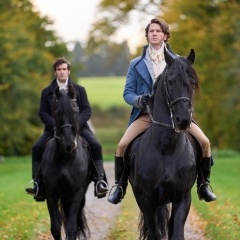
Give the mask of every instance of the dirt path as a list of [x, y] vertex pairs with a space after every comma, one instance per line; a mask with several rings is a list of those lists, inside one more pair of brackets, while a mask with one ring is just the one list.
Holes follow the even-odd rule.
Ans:
[[[86, 208], [86, 214], [88, 221], [89, 227], [91, 232], [91, 236], [90, 240], [106, 240], [107, 233], [111, 230], [116, 219], [121, 210], [121, 204], [113, 205], [109, 203], [106, 198], [96, 199], [93, 194], [94, 189], [92, 184], [91, 184], [87, 193]], [[185, 240], [204, 240], [203, 233], [201, 229], [204, 229], [204, 223], [200, 222], [198, 216], [192, 207], [185, 226]], [[108, 179], [109, 184], [110, 188], [114, 183], [114, 167], [113, 163], [106, 163], [104, 165]], [[136, 240], [134, 239], [123, 239], [126, 240]], [[118, 240], [123, 240], [122, 238]]]

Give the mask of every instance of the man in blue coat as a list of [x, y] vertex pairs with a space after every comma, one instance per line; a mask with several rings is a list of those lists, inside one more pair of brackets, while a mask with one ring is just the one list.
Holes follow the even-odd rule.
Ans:
[[44, 146], [48, 140], [54, 136], [55, 126], [55, 121], [52, 115], [51, 104], [52, 106], [52, 100], [57, 86], [61, 89], [68, 91], [68, 85], [73, 85], [74, 89], [75, 87], [77, 104], [79, 109], [79, 127], [80, 131], [79, 133], [88, 143], [90, 147], [91, 151], [92, 157], [94, 161], [95, 168], [93, 168], [93, 180], [95, 184], [95, 195], [100, 198], [106, 196], [108, 189], [107, 182], [102, 180], [105, 178], [106, 180], [105, 172], [103, 166], [102, 147], [96, 138], [94, 134], [90, 129], [87, 122], [90, 118], [92, 113], [85, 89], [81, 86], [75, 83], [69, 78], [70, 70], [70, 63], [66, 59], [62, 58], [57, 58], [53, 65], [54, 73], [56, 77], [51, 83], [51, 84], [42, 91], [39, 114], [40, 118], [42, 122], [45, 126], [43, 134], [34, 145], [32, 149], [32, 176], [34, 183], [33, 188], [26, 188], [26, 193], [38, 197], [39, 200], [43, 196], [37, 196], [42, 186], [41, 177], [39, 173], [40, 167]]
[[[152, 93], [154, 83], [159, 76], [163, 71], [166, 65], [164, 54], [164, 49], [174, 58], [178, 57], [171, 50], [167, 42], [170, 37], [169, 28], [168, 24], [163, 19], [153, 18], [145, 29], [145, 36], [148, 43], [143, 50], [142, 55], [132, 60], [129, 67], [126, 79], [123, 96], [126, 102], [133, 107], [127, 129], [119, 143], [115, 155], [115, 176], [116, 188], [114, 192], [108, 196], [108, 200], [110, 203], [117, 204], [122, 200], [126, 192], [128, 181], [128, 177], [126, 173], [122, 178], [122, 174], [125, 166], [123, 160], [124, 152], [128, 144], [139, 134], [144, 131], [150, 126], [151, 120], [146, 107]], [[203, 150], [202, 170], [204, 177], [204, 184], [198, 176], [197, 182], [199, 199], [203, 199], [208, 202], [216, 200], [216, 196], [209, 190], [207, 186], [210, 182], [211, 154], [210, 143], [208, 139], [198, 126], [193, 122], [189, 131], [199, 140]]]

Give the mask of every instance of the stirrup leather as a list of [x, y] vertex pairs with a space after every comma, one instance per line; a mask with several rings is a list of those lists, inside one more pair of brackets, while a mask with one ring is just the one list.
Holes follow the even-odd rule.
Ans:
[[28, 187], [32, 182], [35, 186], [36, 184], [37, 189], [36, 194], [28, 193], [30, 192], [25, 191], [25, 193], [31, 195], [35, 197], [37, 196], [39, 191], [39, 187], [38, 183], [32, 180], [33, 181], [31, 181], [27, 184], [26, 189], [30, 187]]

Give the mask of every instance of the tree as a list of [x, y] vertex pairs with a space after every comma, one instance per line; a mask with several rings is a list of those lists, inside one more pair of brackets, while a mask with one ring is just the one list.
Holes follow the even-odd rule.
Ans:
[[41, 18], [38, 12], [34, 12], [32, 3], [28, 0], [16, 1], [18, 0], [0, 0], [0, 6], [1, 10], [0, 21], [1, 28], [0, 35], [0, 50], [1, 54], [0, 69], [0, 103], [1, 101], [0, 116], [1, 127], [0, 136], [0, 155], [18, 155], [29, 154], [32, 146], [42, 131], [42, 127], [38, 115], [38, 110], [40, 98], [40, 92], [42, 88], [48, 84], [52, 77], [51, 72], [51, 67], [54, 59], [58, 56], [67, 55], [67, 50], [66, 46], [62, 41], [56, 37], [54, 32], [45, 29], [52, 22], [46, 17]]

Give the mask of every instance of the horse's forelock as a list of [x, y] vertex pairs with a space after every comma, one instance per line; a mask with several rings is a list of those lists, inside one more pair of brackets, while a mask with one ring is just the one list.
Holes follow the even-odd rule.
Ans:
[[65, 115], [69, 120], [69, 124], [72, 124], [73, 128], [77, 131], [78, 127], [78, 124], [75, 117], [76, 112], [72, 104], [73, 99], [69, 97], [67, 93], [65, 92], [64, 91], [59, 99], [57, 99], [56, 95], [54, 98], [55, 101], [53, 101], [53, 110], [55, 118], [59, 118], [59, 119]]

